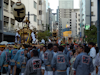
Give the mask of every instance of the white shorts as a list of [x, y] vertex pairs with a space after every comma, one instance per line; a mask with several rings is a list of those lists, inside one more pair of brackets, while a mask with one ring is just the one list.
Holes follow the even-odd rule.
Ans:
[[45, 70], [45, 67], [41, 67], [41, 69]]
[[53, 75], [53, 71], [45, 71], [45, 74], [43, 75]]

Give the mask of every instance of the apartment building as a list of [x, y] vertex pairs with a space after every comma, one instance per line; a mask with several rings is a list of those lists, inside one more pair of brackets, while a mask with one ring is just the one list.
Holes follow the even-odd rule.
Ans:
[[90, 15], [91, 9], [91, 0], [81, 0], [80, 3], [80, 20], [81, 24], [80, 22], [81, 27], [85, 27], [85, 25], [91, 25], [91, 21], [90, 23], [91, 17], [91, 13]]
[[[58, 8], [59, 10], [58, 11], [59, 13], [58, 14], [59, 14], [58, 21], [59, 21], [58, 26], [59, 26], [59, 34], [58, 35], [60, 37], [64, 36], [62, 35], [62, 31], [63, 29], [66, 28], [66, 24], [69, 24], [70, 22], [69, 22], [69, 18], [71, 18], [71, 12], [73, 11], [71, 9], [73, 9], [74, 8], [74, 1], [73, 0], [59, 0], [59, 7]], [[71, 27], [70, 27], [71, 30]], [[69, 22], [69, 23], [68, 22]]]
[[76, 20], [77, 30], [77, 37], [79, 37], [80, 29], [80, 11], [79, 11], [77, 12], [76, 13], [76, 18], [77, 16]]
[[91, 0], [91, 25], [97, 25], [97, 0]]
[[38, 22], [38, 26], [37, 29], [43, 31], [44, 30], [45, 32], [46, 28], [46, 1], [44, 0], [38, 0], [38, 1], [37, 5], [38, 4], [37, 8], [38, 6], [37, 10], [38, 8], [37, 18]]
[[49, 29], [52, 33], [52, 9], [50, 8], [48, 8], [46, 15], [46, 25], [48, 31]]
[[15, 2], [15, 0], [0, 0], [1, 1], [0, 4], [1, 8], [0, 6], [1, 11], [0, 9], [1, 15], [1, 20], [2, 20], [0, 29], [3, 31], [1, 31], [2, 33], [0, 34], [2, 37], [0, 39], [0, 41], [3, 41], [14, 42], [15, 38], [15, 29], [14, 31], [15, 20], [13, 16], [12, 9], [12, 7]]
[[[32, 29], [36, 28], [37, 29], [38, 28], [37, 21], [37, 14], [38, 12], [37, 7], [38, 9], [37, 4], [37, 0], [21, 0], [21, 2], [25, 5], [26, 9], [26, 13], [24, 21], [25, 19], [26, 21], [26, 17], [28, 20], [28, 14], [29, 12], [29, 17], [30, 25], [30, 29], [34, 30]], [[20, 22], [20, 23], [16, 21], [15, 20], [16, 25], [15, 23], [15, 29], [18, 29], [16, 30], [23, 28], [24, 24]]]
[[74, 7], [74, 0], [59, 0], [59, 9], [73, 9]]
[[52, 23], [53, 21], [52, 26], [52, 31], [56, 30], [57, 32], [58, 28], [58, 24], [57, 17], [57, 13], [52, 13]]
[[[26, 16], [25, 17], [28, 17], [28, 12], [30, 16], [29, 17], [30, 25], [30, 29], [34, 30], [32, 29], [36, 28], [36, 30], [41, 31], [47, 30], [46, 29], [46, 4], [45, 0], [21, 0], [21, 2], [25, 5], [26, 9]], [[21, 29], [23, 25], [20, 23], [19, 22], [19, 26]], [[16, 22], [16, 25], [18, 25], [18, 22]], [[25, 18], [25, 19], [26, 19], [27, 18]]]

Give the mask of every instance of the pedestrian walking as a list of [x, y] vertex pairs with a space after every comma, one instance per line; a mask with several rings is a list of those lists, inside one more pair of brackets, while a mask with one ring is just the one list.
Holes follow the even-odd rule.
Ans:
[[44, 58], [44, 54], [47, 49], [46, 45], [45, 47], [44, 45], [43, 49], [44, 50], [40, 52], [39, 58], [40, 58], [42, 62], [41, 69], [42, 75], [44, 75], [45, 71]]
[[48, 49], [44, 54], [44, 58], [45, 70], [45, 75], [53, 75], [53, 70], [51, 66], [51, 62], [53, 57], [52, 49], [53, 51], [53, 44], [49, 43], [51, 44], [48, 44]]
[[96, 54], [96, 50], [94, 46], [94, 43], [92, 42], [91, 41], [88, 45], [90, 49], [90, 54], [89, 52], [91, 59], [92, 57], [93, 62], [94, 70], [91, 74], [92, 75], [96, 75], [96, 68], [95, 64]]
[[86, 47], [84, 50], [83, 46], [79, 46], [79, 48], [80, 54], [77, 56], [73, 66], [74, 70], [75, 68], [75, 72], [76, 74], [74, 75], [88, 75], [92, 72], [94, 71], [94, 67], [92, 62], [92, 58], [89, 56], [88, 56], [87, 52], [88, 54], [87, 49]]
[[8, 51], [5, 50], [6, 45], [5, 47], [5, 45], [0, 45], [1, 52], [0, 55], [0, 65], [1, 75], [7, 75], [8, 69]]
[[38, 57], [38, 51], [36, 50], [32, 50], [31, 53], [31, 59], [29, 59], [26, 65], [26, 68], [24, 72], [24, 75], [41, 75], [41, 61]]
[[68, 62], [66, 54], [63, 53], [64, 48], [61, 46], [60, 45], [58, 53], [53, 57], [52, 62], [52, 67], [54, 72], [55, 70], [55, 75], [67, 75], [66, 71], [68, 64], [69, 66], [69, 60]]

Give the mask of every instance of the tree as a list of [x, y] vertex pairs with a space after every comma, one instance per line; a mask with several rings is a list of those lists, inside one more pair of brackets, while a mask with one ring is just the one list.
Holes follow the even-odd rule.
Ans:
[[52, 33], [49, 31], [45, 31], [43, 32], [38, 32], [37, 37], [37, 38], [40, 42], [43, 38], [46, 42], [48, 39], [48, 38]]
[[93, 25], [87, 30], [85, 30], [84, 34], [85, 32], [85, 41], [89, 42], [87, 43], [92, 42], [97, 43], [97, 27], [96, 29], [95, 25]]

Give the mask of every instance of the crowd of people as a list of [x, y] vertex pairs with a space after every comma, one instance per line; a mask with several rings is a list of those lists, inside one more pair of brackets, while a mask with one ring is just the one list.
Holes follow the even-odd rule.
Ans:
[[29, 45], [23, 44], [18, 46], [17, 44], [13, 45], [10, 45], [12, 44], [6, 45], [0, 44], [0, 75], [100, 75], [100, 54], [98, 48], [93, 42], [91, 42], [87, 44], [62, 44], [60, 45], [56, 44], [48, 43], [48, 45], [41, 44], [39, 45]]

